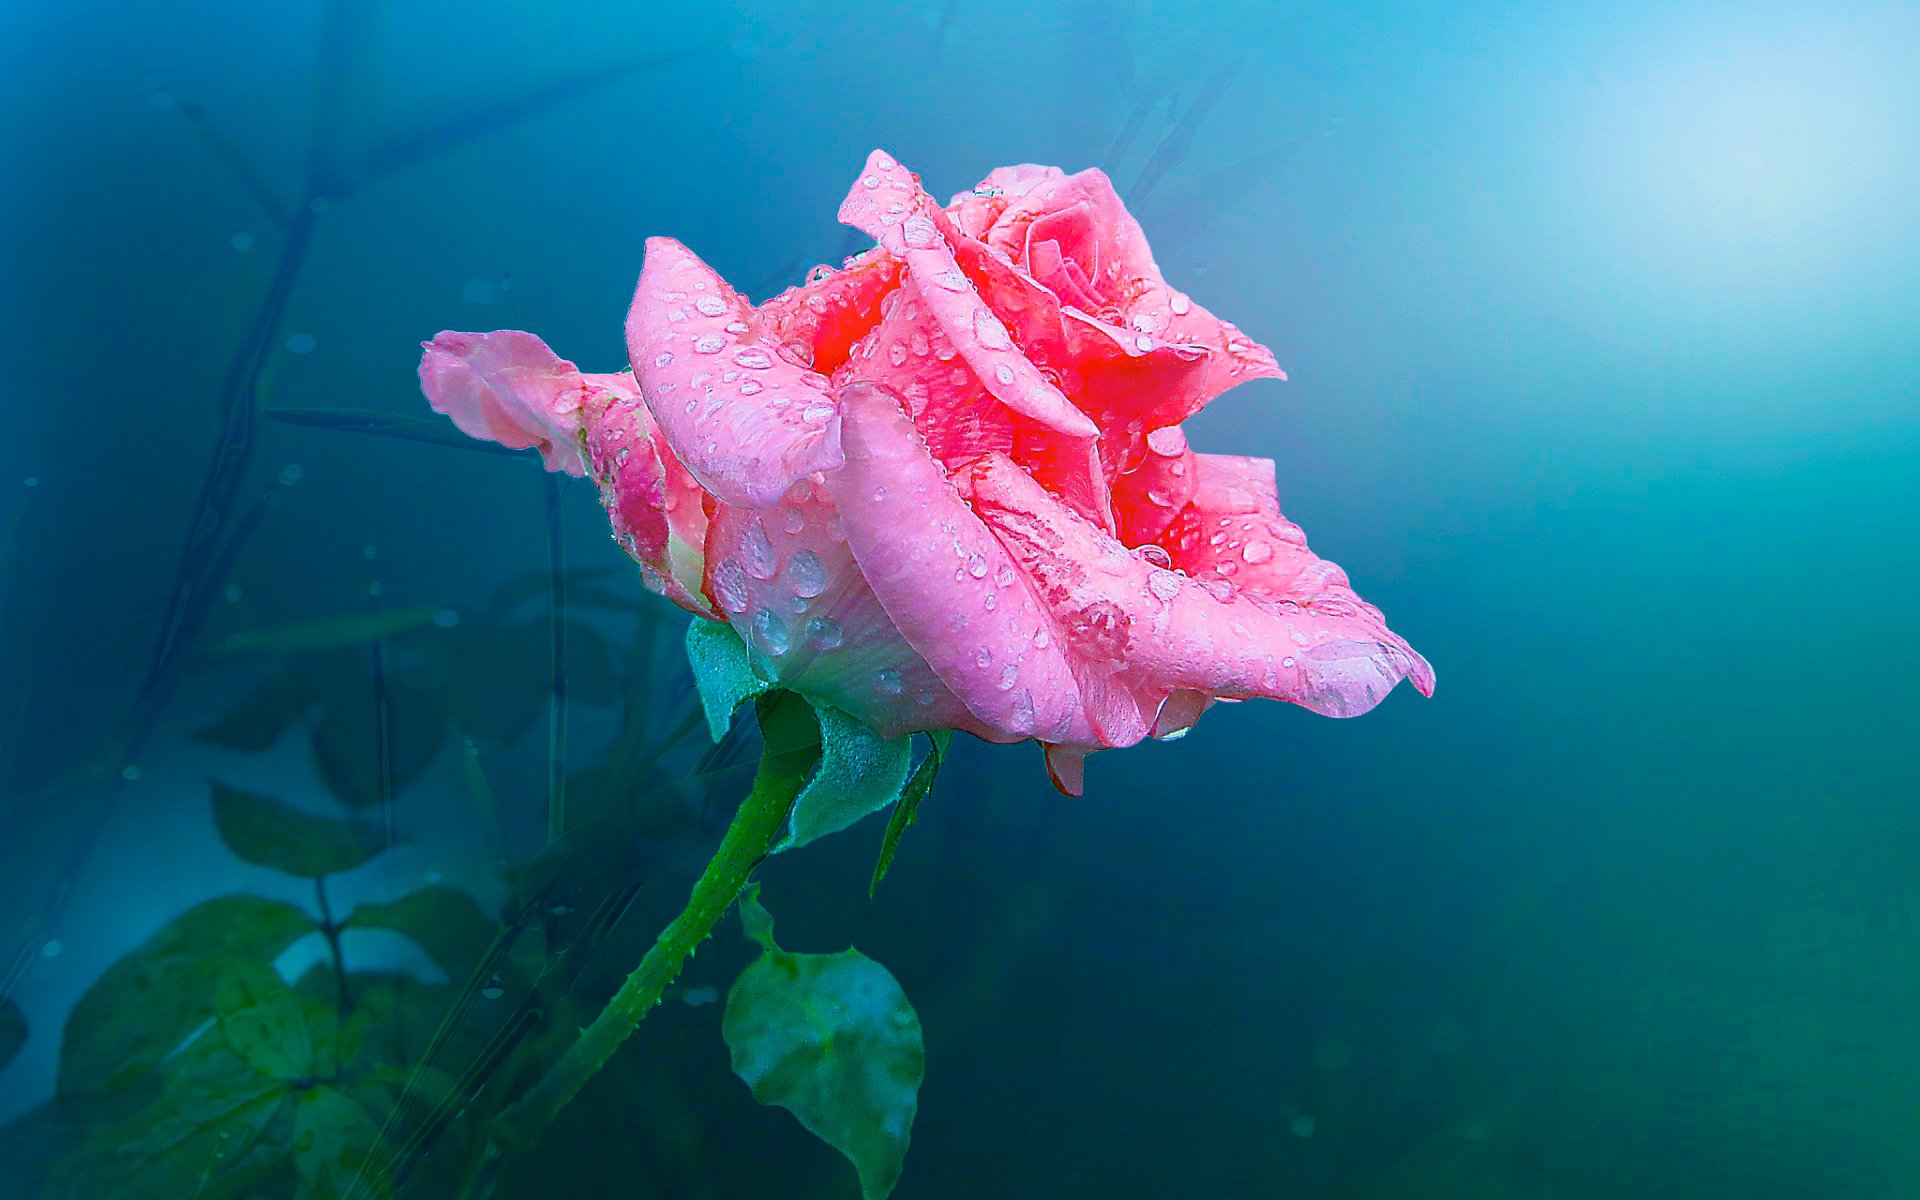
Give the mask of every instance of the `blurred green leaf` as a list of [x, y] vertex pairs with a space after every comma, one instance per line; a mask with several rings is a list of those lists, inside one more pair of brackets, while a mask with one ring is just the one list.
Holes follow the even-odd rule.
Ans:
[[[549, 621], [543, 617], [510, 624], [467, 622], [446, 633], [449, 654], [446, 666], [445, 701], [448, 711], [463, 728], [495, 741], [512, 741], [546, 711], [552, 684], [551, 630]], [[619, 695], [617, 660], [613, 647], [597, 629], [577, 619], [565, 622], [567, 692], [571, 698], [592, 704], [611, 704]]]
[[686, 639], [686, 653], [694, 675], [712, 739], [716, 743], [722, 740], [731, 726], [733, 714], [739, 705], [770, 690], [771, 685], [754, 673], [749, 663], [746, 647], [740, 636], [724, 623], [696, 618], [689, 627]]
[[286, 677], [277, 674], [267, 678], [212, 724], [196, 731], [193, 736], [198, 740], [239, 750], [258, 751], [270, 748], [283, 731], [302, 716], [303, 707], [291, 690], [291, 683]]
[[915, 822], [919, 805], [930, 793], [952, 743], [953, 730], [936, 730], [927, 733], [932, 747], [904, 788], [889, 820], [870, 885], [870, 897], [874, 894], [893, 861], [900, 840], [906, 828]]
[[437, 885], [417, 890], [389, 904], [369, 903], [356, 907], [343, 925], [351, 929], [385, 929], [397, 932], [416, 942], [452, 981], [464, 980], [491, 944], [499, 927], [466, 892], [452, 887]]
[[242, 860], [310, 878], [356, 868], [387, 848], [386, 836], [381, 826], [365, 820], [329, 818], [299, 811], [271, 797], [210, 780], [216, 821], [224, 843]]
[[244, 631], [231, 636], [214, 647], [213, 654], [222, 656], [256, 652], [302, 652], [361, 645], [409, 631], [429, 623], [441, 606], [424, 605], [298, 622], [267, 629]]
[[373, 1198], [391, 1195], [390, 1185], [372, 1154], [380, 1140], [380, 1128], [364, 1108], [345, 1093], [323, 1084], [302, 1093], [296, 1101], [292, 1153], [298, 1180], [297, 1200], [342, 1200], [349, 1195]]
[[853, 1161], [866, 1200], [887, 1196], [899, 1178], [925, 1069], [921, 1022], [891, 973], [853, 948], [832, 955], [784, 952], [773, 941], [771, 919], [758, 900], [758, 886], [749, 888], [738, 901], [744, 929], [765, 947], [761, 956], [744, 969], [729, 991], [721, 1029], [736, 1072], [751, 1088], [756, 1101], [788, 1108], [809, 1130]]
[[[341, 696], [327, 703], [313, 729], [311, 748], [318, 776], [331, 794], [353, 809], [378, 807], [383, 797], [380, 715], [373, 701], [371, 676], [361, 676], [364, 696]], [[390, 695], [387, 710], [385, 782], [396, 796], [420, 778], [436, 754], [447, 730], [444, 715], [435, 704], [418, 695]]]
[[821, 759], [811, 780], [796, 799], [790, 818], [788, 836], [776, 845], [775, 851], [795, 849], [828, 834], [840, 831], [899, 798], [911, 767], [911, 737], [884, 739], [861, 721], [828, 705], [815, 707], [821, 738]]
[[18, 1006], [10, 1000], [0, 1000], [0, 1070], [4, 1069], [27, 1041], [28, 1029], [24, 1016]]
[[42, 1195], [45, 1200], [178, 1200], [183, 1197], [247, 1197], [272, 1194], [256, 1187], [285, 1164], [286, 1147], [270, 1133], [290, 1096], [286, 1083], [261, 1075], [218, 1035], [202, 1036], [166, 1065], [164, 1087], [155, 1103], [97, 1130], [57, 1166]]
[[315, 926], [307, 915], [292, 904], [236, 894], [207, 901], [182, 914], [107, 969], [83, 994], [67, 1017], [57, 1084], [62, 1096], [119, 1090], [160, 1062], [195, 1028], [215, 1015], [217, 984], [224, 966], [235, 958], [267, 963]]
[[237, 958], [225, 964], [218, 982], [216, 997], [218, 1028], [230, 1047], [261, 1074], [280, 1080], [293, 1080], [309, 1077], [314, 1073], [314, 1050], [300, 1002], [286, 982], [268, 964]]
[[[601, 585], [601, 581], [614, 577], [617, 573], [609, 567], [567, 569], [562, 576], [567, 604], [602, 608], [622, 612], [645, 612], [653, 607], [642, 603], [642, 590], [636, 586], [625, 592]], [[546, 570], [528, 570], [516, 574], [496, 588], [489, 601], [489, 610], [502, 619], [517, 606], [537, 598], [544, 605], [550, 594], [551, 574]]]

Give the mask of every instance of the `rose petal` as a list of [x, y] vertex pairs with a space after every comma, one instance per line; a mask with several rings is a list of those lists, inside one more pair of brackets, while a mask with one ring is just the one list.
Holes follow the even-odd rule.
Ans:
[[561, 359], [537, 336], [519, 331], [503, 330], [485, 334], [445, 331], [424, 344], [418, 377], [432, 408], [450, 417], [464, 434], [515, 449], [538, 447], [547, 469], [578, 476], [584, 473], [578, 442], [581, 424], [579, 409], [595, 388], [571, 362]]
[[805, 478], [775, 505], [758, 509], [721, 507], [715, 512], [708, 539], [709, 587], [727, 619], [746, 642], [760, 676], [854, 715], [888, 738], [926, 729], [974, 727], [972, 715], [899, 634], [854, 561], [832, 500], [823, 486]]
[[1153, 430], [1143, 438], [1147, 452], [1136, 467], [1121, 474], [1114, 482], [1112, 500], [1118, 536], [1130, 548], [1156, 544], [1168, 527], [1193, 497], [1195, 486], [1194, 456], [1181, 429], [1176, 425]]
[[748, 303], [695, 255], [672, 239], [652, 238], [627, 321], [629, 351], [647, 403], [669, 446], [703, 487], [724, 503], [761, 507], [776, 502], [798, 478], [839, 465], [838, 443], [832, 428], [837, 418], [825, 378], [791, 361], [763, 329]]
[[849, 260], [845, 268], [770, 299], [756, 311], [769, 336], [797, 355], [803, 364], [822, 374], [830, 374], [844, 364], [852, 347], [879, 322], [881, 300], [900, 285], [901, 260], [878, 248]]
[[631, 374], [587, 376], [605, 389], [583, 407], [586, 452], [618, 543], [640, 564], [644, 583], [686, 609], [704, 616], [713, 616], [712, 607], [701, 591], [704, 568], [703, 550], [708, 522], [703, 491], [660, 438]]
[[1048, 618], [1016, 571], [1005, 549], [970, 510], [925, 447], [896, 395], [879, 386], [855, 383], [842, 391], [844, 466], [827, 478], [856, 560], [893, 625], [973, 714], [979, 735], [1001, 742], [1027, 738], [1084, 745], [1098, 744], [1081, 704], [1078, 687]]
[[[1282, 695], [1326, 715], [1351, 716], [1369, 710], [1403, 677], [1424, 695], [1431, 695], [1435, 680], [1431, 666], [1387, 626], [1381, 612], [1358, 597], [1342, 569], [1310, 552], [1302, 530], [1280, 514], [1271, 460], [1232, 456], [1196, 455], [1194, 499], [1162, 536], [1174, 564], [1210, 593], [1230, 593], [1233, 608], [1250, 608], [1269, 619], [1241, 621], [1259, 641], [1280, 647], [1280, 671], [1301, 671], [1300, 696]], [[1231, 698], [1275, 694], [1253, 678], [1253, 663], [1241, 662], [1239, 682], [1208, 689]], [[1207, 637], [1195, 620], [1185, 637]], [[1230, 620], [1226, 636], [1243, 636]], [[1261, 662], [1262, 677], [1272, 664]]]
[[917, 178], [881, 150], [875, 150], [841, 206], [838, 219], [875, 237], [885, 249], [903, 258], [921, 288], [923, 299], [983, 385], [1006, 406], [1067, 436], [1092, 437], [1098, 430], [1020, 351], [1002, 320], [988, 306], [956, 262], [951, 240], [960, 236], [945, 213], [920, 187]]
[[[1316, 607], [1314, 595], [1264, 603], [1218, 579], [1203, 582], [1150, 564], [1066, 509], [1008, 463], [1002, 468], [984, 460], [970, 472], [973, 508], [1005, 545], [1060, 624], [1075, 660], [1110, 665], [1113, 687], [1129, 694], [1155, 715], [1172, 694], [1188, 691], [1225, 699], [1267, 697], [1294, 702], [1326, 715], [1353, 716], [1372, 708], [1401, 679], [1412, 676], [1423, 692], [1431, 689], [1431, 670], [1380, 622], [1377, 611], [1354, 600], [1337, 612]], [[1189, 513], [1202, 522], [1215, 519], [1189, 507]], [[1128, 744], [1111, 735], [1106, 744]]]

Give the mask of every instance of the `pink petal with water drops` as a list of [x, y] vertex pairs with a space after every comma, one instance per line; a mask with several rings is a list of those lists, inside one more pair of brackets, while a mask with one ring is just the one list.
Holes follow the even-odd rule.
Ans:
[[1133, 469], [1124, 472], [1114, 481], [1112, 500], [1119, 539], [1131, 548], [1156, 544], [1183, 508], [1191, 501], [1195, 490], [1194, 456], [1179, 425], [1152, 430], [1143, 439], [1147, 452]]
[[1033, 737], [1043, 741], [1093, 745], [1098, 741], [1082, 706], [1076, 681], [1047, 615], [1017, 573], [1009, 555], [958, 494], [914, 427], [899, 398], [880, 386], [855, 383], [842, 390], [844, 466], [827, 478], [855, 559], [894, 626], [973, 714], [979, 735], [1000, 742]]
[[799, 361], [822, 374], [830, 374], [844, 364], [853, 346], [879, 323], [881, 300], [901, 284], [901, 260], [882, 249], [877, 248], [848, 260], [843, 269], [822, 274], [765, 302], [756, 311], [769, 336], [793, 352]]
[[838, 219], [875, 237], [886, 250], [903, 258], [921, 288], [923, 299], [983, 385], [1001, 402], [1017, 412], [1068, 436], [1090, 437], [1098, 431], [1016, 346], [1005, 324], [994, 314], [957, 263], [950, 241], [961, 236], [948, 217], [920, 187], [917, 178], [882, 151], [875, 150], [841, 206]]
[[488, 333], [442, 332], [424, 346], [419, 371], [420, 384], [434, 410], [449, 416], [464, 434], [515, 449], [538, 448], [547, 469], [577, 475], [585, 473], [579, 450], [580, 407], [594, 389], [574, 364], [557, 356], [538, 336], [520, 331], [505, 330]]
[[889, 738], [924, 729], [980, 727], [969, 712], [896, 629], [855, 562], [833, 502], [824, 486], [803, 478], [778, 504], [758, 509], [722, 507], [715, 512], [708, 541], [709, 587], [726, 618], [746, 642], [756, 669], [765, 678], [854, 715]]
[[[1077, 517], [1016, 471], [974, 468], [972, 494], [974, 508], [1012, 554], [1056, 619], [1075, 658], [1112, 665], [1112, 681], [1152, 709], [1151, 727], [1175, 733], [1196, 715], [1193, 693], [1224, 699], [1263, 697], [1286, 700], [1332, 716], [1355, 716], [1377, 704], [1400, 679], [1411, 676], [1423, 693], [1431, 688], [1431, 670], [1379, 621], [1375, 610], [1322, 610], [1303, 600], [1284, 603], [1259, 603], [1221, 579], [1199, 580], [1154, 565]], [[1178, 696], [1180, 709], [1165, 726], [1158, 719], [1166, 701]]]
[[836, 411], [824, 377], [794, 361], [761, 327], [750, 305], [708, 266], [675, 240], [653, 237], [627, 322], [629, 351], [647, 403], [669, 446], [701, 485], [722, 502], [760, 507], [776, 502], [800, 477], [837, 466]]
[[[1168, 654], [1178, 657], [1180, 644], [1213, 646], [1239, 636], [1265, 647], [1256, 658], [1239, 657], [1228, 676], [1195, 675], [1211, 693], [1228, 697], [1279, 696], [1331, 716], [1356, 716], [1376, 705], [1397, 682], [1408, 678], [1423, 695], [1431, 695], [1435, 683], [1432, 667], [1387, 625], [1380, 611], [1356, 595], [1344, 571], [1312, 553], [1300, 528], [1280, 513], [1270, 460], [1234, 456], [1196, 455], [1196, 496], [1162, 537], [1175, 565], [1211, 595], [1228, 595], [1237, 615], [1222, 634], [1205, 605], [1191, 605], [1170, 637]], [[1215, 654], [1216, 667], [1227, 657]]]
[[684, 608], [706, 617], [714, 613], [702, 590], [704, 546], [708, 522], [703, 491], [663, 443], [630, 373], [623, 374], [586, 377], [603, 389], [582, 410], [590, 474], [598, 486], [617, 541], [641, 567], [642, 581]]
[[836, 393], [856, 381], [886, 386], [903, 398], [916, 427], [934, 457], [951, 469], [985, 453], [1009, 450], [1014, 445], [1016, 415], [989, 394], [920, 297], [917, 285], [911, 281], [884, 299], [880, 324], [858, 343], [832, 379]]
[[983, 239], [1010, 254], [1040, 282], [1107, 327], [1104, 332], [1123, 348], [1144, 333], [1156, 342], [1198, 347], [1208, 351], [1207, 378], [1197, 403], [1174, 420], [1183, 419], [1213, 397], [1242, 382], [1259, 377], [1285, 378], [1267, 349], [1167, 284], [1139, 227], [1103, 172], [1092, 168], [1070, 176], [1042, 180], [1010, 202]]

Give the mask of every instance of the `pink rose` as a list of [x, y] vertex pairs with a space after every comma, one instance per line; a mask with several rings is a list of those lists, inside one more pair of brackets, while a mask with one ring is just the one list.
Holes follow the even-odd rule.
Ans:
[[1165, 283], [1142, 234], [1103, 173], [1026, 165], [998, 170], [941, 208], [902, 165], [876, 150], [840, 208], [840, 219], [877, 238], [880, 246], [756, 308], [677, 241], [653, 238], [626, 325], [632, 372], [584, 375], [526, 332], [443, 333], [426, 345], [420, 375], [430, 403], [470, 435], [541, 451], [549, 468], [595, 478], [617, 535], [650, 586], [698, 615], [730, 622], [766, 679], [857, 716], [886, 736], [950, 727], [996, 742], [1040, 740], [1056, 785], [1077, 795], [1086, 752], [1183, 734], [1215, 699], [1280, 698], [1335, 717], [1367, 712], [1403, 677], [1430, 694], [1434, 673], [1280, 513], [1271, 460], [1193, 453], [1180, 425], [1216, 395], [1244, 379], [1283, 376], [1269, 351]]

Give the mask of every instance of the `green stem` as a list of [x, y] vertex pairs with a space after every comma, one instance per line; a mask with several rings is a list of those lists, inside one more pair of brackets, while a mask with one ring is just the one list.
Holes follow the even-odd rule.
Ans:
[[753, 869], [765, 858], [819, 753], [818, 729], [807, 703], [789, 694], [775, 692], [758, 702], [765, 747], [753, 789], [736, 814], [719, 847], [692, 890], [687, 906], [667, 927], [602, 1012], [532, 1088], [495, 1118], [488, 1159], [525, 1149], [608, 1060], [654, 1006], [688, 959], [742, 892]]

